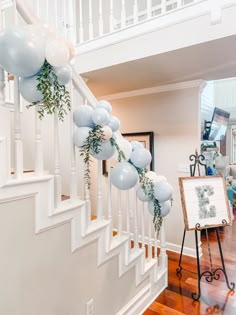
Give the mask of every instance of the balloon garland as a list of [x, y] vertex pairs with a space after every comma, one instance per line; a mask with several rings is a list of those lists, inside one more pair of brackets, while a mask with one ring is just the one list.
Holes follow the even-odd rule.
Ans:
[[137, 190], [137, 198], [144, 202], [148, 202], [148, 208], [153, 218], [154, 229], [158, 238], [164, 217], [171, 211], [172, 194], [173, 190], [164, 176], [158, 175], [154, 172], [145, 170], [151, 161], [152, 157], [149, 151], [143, 147], [142, 143], [135, 141], [130, 142], [123, 138], [119, 132], [120, 122], [116, 117], [111, 115], [112, 109], [111, 104], [105, 101], [99, 101], [96, 110], [88, 105], [81, 105], [73, 114], [73, 119], [75, 124], [78, 128], [75, 129], [73, 137], [74, 143], [80, 150], [80, 154], [83, 158], [85, 165], [85, 175], [84, 173], [86, 187], [90, 190], [91, 182], [90, 170], [91, 154], [95, 159], [102, 160], [107, 160], [112, 158], [118, 161], [111, 171], [111, 183], [120, 190], [127, 190], [133, 187], [139, 182]]

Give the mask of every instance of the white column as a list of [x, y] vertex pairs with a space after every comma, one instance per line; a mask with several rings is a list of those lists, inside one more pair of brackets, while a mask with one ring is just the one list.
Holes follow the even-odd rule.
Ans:
[[89, 40], [93, 39], [93, 22], [92, 17], [93, 19], [92, 8], [92, 0], [89, 0]]
[[163, 218], [162, 227], [161, 226], [160, 237], [160, 267], [162, 268], [166, 268], [167, 264], [167, 260], [166, 247], [165, 228], [165, 218]]
[[102, 162], [103, 161], [99, 160], [97, 162], [97, 185], [98, 189], [97, 194], [97, 220], [99, 221], [103, 219], [103, 212], [102, 195]]
[[152, 219], [153, 221], [153, 217], [149, 215], [148, 226], [148, 260], [150, 261], [152, 258], [152, 249], [151, 234], [153, 224]]
[[134, 16], [134, 24], [137, 24], [138, 20], [138, 1], [136, 0], [134, 0], [133, 12]]
[[90, 191], [85, 184], [85, 195], [86, 205], [87, 221], [87, 225], [88, 227], [90, 220], [91, 222], [91, 206], [90, 195]]
[[83, 14], [82, 1], [84, 0], [79, 0], [79, 41], [81, 44], [84, 40], [83, 22]]
[[100, 0], [99, 1], [99, 36], [102, 36], [103, 34], [103, 30], [104, 32], [103, 27], [103, 15], [102, 2], [104, 1]]
[[138, 242], [138, 211], [137, 207], [138, 209], [137, 197], [135, 192], [135, 198], [134, 213], [134, 248], [137, 249], [139, 247]]
[[110, 174], [111, 169], [110, 166], [110, 160], [107, 161], [108, 173], [108, 188], [107, 186], [108, 192], [107, 196], [108, 204], [108, 220], [110, 221], [111, 233], [111, 237], [113, 237], [113, 226], [112, 209], [112, 188]]
[[164, 14], [166, 11], [166, 0], [162, 0], [161, 5], [161, 14]]
[[54, 178], [55, 188], [54, 190], [55, 202], [56, 209], [61, 201], [61, 181], [60, 162], [59, 142], [59, 122], [57, 113], [55, 113], [54, 116], [54, 162]]
[[125, 4], [125, 0], [122, 0], [121, 15], [121, 28], [125, 28], [126, 24], [126, 17]]
[[114, 29], [113, 24], [113, 0], [110, 0], [110, 14], [109, 18], [110, 24], [110, 33], [112, 33]]
[[141, 217], [141, 222], [142, 238], [142, 248], [146, 249], [145, 248], [145, 224], [144, 220], [145, 214], [144, 216], [145, 212], [145, 209], [144, 202], [142, 202]]
[[147, 19], [151, 18], [151, 14], [152, 4], [152, 0], [147, 0]]
[[36, 175], [42, 175], [43, 173], [43, 150], [42, 138], [41, 121], [38, 114], [39, 105], [36, 105], [35, 108], [35, 171]]
[[121, 190], [118, 190], [118, 236], [120, 236], [122, 232], [122, 199]]
[[77, 197], [77, 185], [76, 166], [76, 159], [75, 146], [73, 142], [74, 123], [73, 122], [73, 115], [74, 95], [74, 87], [72, 83], [72, 81], [69, 86], [70, 95], [71, 101], [70, 122], [70, 131], [71, 147], [71, 151], [70, 155], [71, 161], [71, 166], [70, 185], [70, 198], [72, 199], [76, 197]]
[[21, 126], [22, 122], [21, 120], [20, 103], [19, 82], [19, 77], [15, 77], [14, 82], [14, 110], [15, 108], [14, 115], [14, 142], [15, 152], [14, 157], [15, 177], [18, 179], [22, 177], [23, 173], [23, 153], [22, 132]]

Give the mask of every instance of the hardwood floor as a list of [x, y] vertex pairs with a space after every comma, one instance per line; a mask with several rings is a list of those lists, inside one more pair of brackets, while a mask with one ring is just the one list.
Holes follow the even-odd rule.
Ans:
[[[197, 278], [196, 259], [185, 256], [183, 256], [182, 265], [184, 269], [180, 277], [176, 276], [176, 269], [178, 266], [179, 255], [168, 251], [168, 286], [163, 292], [144, 313], [143, 315], [179, 315], [183, 314], [192, 315], [207, 315], [212, 314], [223, 315], [236, 315], [236, 292], [228, 290], [223, 273], [219, 280], [208, 283], [203, 277], [201, 281], [201, 297], [199, 301], [194, 301], [191, 296], [192, 292], [197, 292]], [[232, 225], [224, 228], [220, 233], [221, 244], [227, 273], [229, 282], [236, 282], [236, 217]], [[213, 268], [221, 267], [220, 257], [217, 240], [214, 232], [209, 232], [210, 247], [212, 255]], [[203, 254], [201, 260], [201, 272], [210, 268], [208, 249], [205, 234], [202, 237], [202, 244]], [[190, 234], [195, 232], [186, 232]]]

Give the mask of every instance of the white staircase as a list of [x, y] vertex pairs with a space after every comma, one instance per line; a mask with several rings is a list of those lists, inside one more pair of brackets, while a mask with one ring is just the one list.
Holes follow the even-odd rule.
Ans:
[[[22, 121], [25, 109], [23, 107], [24, 102], [20, 99], [17, 82], [19, 78], [15, 78], [14, 95], [11, 100], [7, 100], [8, 107], [3, 109], [9, 116], [9, 107], [11, 111], [11, 119], [7, 120], [7, 124], [12, 127], [12, 131], [4, 134], [0, 126], [0, 207], [4, 212], [4, 207], [13, 202], [20, 202], [34, 198], [34, 208], [29, 210], [35, 211], [35, 233], [45, 233], [53, 228], [69, 223], [71, 232], [71, 251], [76, 252], [97, 242], [97, 274], [106, 265], [108, 273], [108, 279], [103, 279], [105, 285], [115, 292], [111, 297], [115, 303], [117, 294], [113, 288], [114, 284], [109, 278], [109, 265], [115, 258], [118, 263], [117, 275], [118, 279], [116, 285], [122, 284], [122, 294], [128, 296], [129, 300], [116, 305], [116, 312], [112, 314], [107, 303], [104, 307], [103, 313], [97, 313], [94, 307], [94, 314], [103, 315], [124, 314], [131, 315], [141, 314], [158, 294], [167, 286], [167, 259], [165, 246], [165, 232], [163, 223], [159, 245], [160, 254], [157, 250], [157, 242], [152, 239], [151, 233], [146, 237], [149, 246], [148, 257], [146, 257], [144, 244], [139, 248], [138, 239], [145, 240], [145, 230], [139, 230], [137, 214], [138, 208], [134, 213], [134, 228], [132, 232], [124, 223], [125, 211], [130, 212], [129, 206], [125, 209], [121, 209], [117, 217], [109, 208], [107, 213], [106, 208], [102, 202], [103, 184], [101, 161], [98, 162], [98, 173], [93, 175], [98, 179], [97, 200], [97, 208], [99, 212], [95, 213], [97, 220], [91, 220], [91, 214], [90, 197], [83, 180], [83, 164], [72, 142], [73, 123], [72, 114], [68, 116], [63, 126], [59, 124], [57, 115], [52, 121], [49, 117], [47, 123], [53, 128], [54, 152], [49, 164], [53, 166], [53, 172], [45, 172], [43, 147], [44, 147], [43, 129], [45, 125], [39, 121], [36, 108], [32, 117], [34, 121], [32, 133], [34, 150], [34, 172], [24, 173], [24, 158], [28, 151], [28, 144], [24, 142], [23, 132], [24, 128]], [[72, 111], [79, 99], [95, 108], [97, 101], [80, 76], [73, 70], [73, 83], [69, 87], [72, 97]], [[16, 4], [18, 12], [26, 23], [35, 23], [39, 21], [23, 0], [17, 0]], [[27, 309], [27, 302], [25, 302], [26, 309], [14, 308], [14, 296], [12, 306], [3, 301], [9, 301], [9, 296], [2, 300], [4, 315], [20, 314], [33, 315]], [[0, 84], [1, 106], [6, 104], [6, 93], [5, 88], [10, 84], [6, 79], [6, 74], [1, 70]], [[67, 188], [70, 198], [61, 202], [61, 195], [64, 191], [62, 184], [64, 173], [69, 173], [67, 177], [69, 183]], [[60, 141], [65, 137], [63, 128], [69, 136], [68, 145], [69, 150], [65, 149], [61, 155]], [[7, 6], [3, 1], [0, 8], [3, 16], [2, 27], [7, 16], [6, 11], [12, 9], [8, 1]], [[62, 164], [68, 160], [70, 161], [69, 171], [63, 173]], [[116, 236], [113, 236], [113, 229], [117, 224], [121, 227]], [[70, 312], [71, 315], [80, 314], [86, 314], [85, 308], [81, 308], [78, 313]], [[152, 219], [149, 215], [148, 220], [150, 233], [152, 226]], [[34, 315], [42, 314], [40, 310], [35, 308]], [[58, 296], [58, 300], [63, 304], [63, 296]], [[51, 311], [48, 315], [57, 315], [60, 313]], [[10, 166], [12, 161], [14, 161], [13, 174]], [[90, 286], [92, 292], [93, 282], [85, 285]], [[131, 239], [134, 239], [134, 245], [131, 249]], [[81, 304], [86, 305], [87, 300], [82, 300]], [[106, 202], [112, 205], [112, 198]], [[61, 315], [70, 315], [62, 311]], [[154, 255], [151, 253], [154, 245]], [[43, 309], [48, 309], [46, 304]], [[0, 272], [6, 272], [2, 268]], [[82, 291], [77, 293], [83, 295]], [[114, 195], [110, 193], [110, 198]]]

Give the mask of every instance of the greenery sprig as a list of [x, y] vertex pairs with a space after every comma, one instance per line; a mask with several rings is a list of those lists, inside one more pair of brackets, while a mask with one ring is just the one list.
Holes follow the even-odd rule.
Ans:
[[64, 116], [68, 113], [66, 112], [71, 110], [71, 101], [69, 92], [66, 90], [65, 85], [60, 85], [58, 81], [57, 75], [55, 73], [52, 65], [50, 65], [45, 59], [44, 65], [43, 65], [37, 78], [38, 83], [36, 88], [43, 93], [43, 99], [39, 102], [34, 102], [27, 107], [34, 105], [40, 105], [38, 111], [40, 120], [47, 114], [52, 114], [56, 112], [58, 115], [59, 120], [64, 121]]
[[116, 141], [114, 137], [113, 136], [110, 140], [110, 141], [112, 145], [113, 146], [114, 146], [117, 151], [118, 155], [118, 162], [122, 162], [121, 161], [126, 159], [124, 152], [121, 150]]

